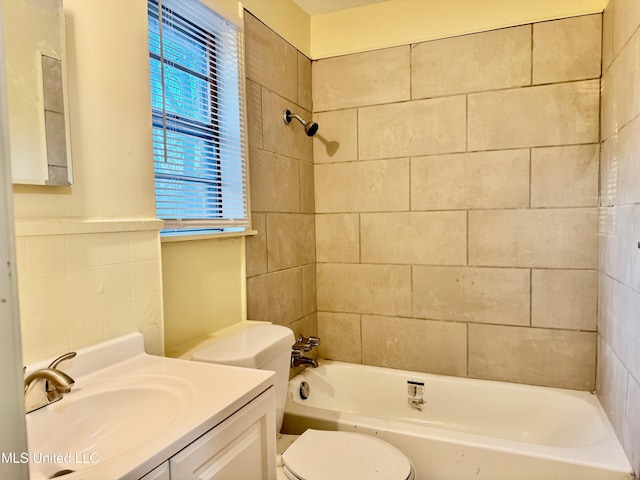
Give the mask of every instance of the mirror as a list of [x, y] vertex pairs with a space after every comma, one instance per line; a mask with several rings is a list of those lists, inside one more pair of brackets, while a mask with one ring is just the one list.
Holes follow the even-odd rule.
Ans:
[[2, 0], [3, 20], [7, 83], [9, 122], [9, 135], [13, 183], [20, 184], [68, 186], [72, 184], [72, 172], [66, 80], [65, 35], [62, 0]]

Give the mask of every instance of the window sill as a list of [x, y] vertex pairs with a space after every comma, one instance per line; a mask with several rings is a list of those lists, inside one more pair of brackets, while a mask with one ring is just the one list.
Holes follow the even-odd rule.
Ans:
[[34, 236], [112, 233], [142, 231], [160, 231], [163, 227], [163, 221], [156, 218], [80, 218], [71, 217], [67, 218], [25, 219], [16, 219], [15, 224], [15, 235], [19, 237]]
[[161, 237], [161, 243], [167, 243], [202, 240], [217, 239], [224, 239], [242, 237], [257, 235], [259, 231], [255, 230], [248, 230], [243, 232], [230, 232], [220, 233], [198, 234], [180, 236], [180, 235], [175, 236]]

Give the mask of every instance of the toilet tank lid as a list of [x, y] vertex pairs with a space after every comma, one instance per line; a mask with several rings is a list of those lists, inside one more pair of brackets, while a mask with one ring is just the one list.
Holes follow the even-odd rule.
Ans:
[[267, 324], [265, 325], [251, 325], [241, 331], [224, 338], [194, 352], [192, 359], [197, 361], [253, 368], [259, 368], [278, 354], [289, 349], [295, 342], [295, 338], [291, 329], [279, 325]]

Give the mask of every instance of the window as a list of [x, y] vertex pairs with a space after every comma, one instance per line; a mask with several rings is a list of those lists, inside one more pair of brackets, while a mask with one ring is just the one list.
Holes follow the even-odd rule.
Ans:
[[149, 47], [156, 202], [157, 216], [166, 221], [162, 235], [178, 235], [235, 231], [243, 231], [249, 226], [246, 187], [246, 170], [244, 136], [244, 124], [242, 34], [238, 26], [223, 18], [195, 0], [148, 0]]

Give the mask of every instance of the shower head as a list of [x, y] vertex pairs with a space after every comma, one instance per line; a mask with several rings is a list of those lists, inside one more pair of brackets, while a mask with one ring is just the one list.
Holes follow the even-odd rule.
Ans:
[[304, 127], [307, 136], [312, 137], [317, 133], [319, 126], [316, 122], [308, 122], [304, 121], [301, 117], [297, 115], [292, 113], [289, 109], [285, 109], [283, 116], [284, 122], [287, 124], [291, 123], [292, 119], [293, 118], [297, 119]]

